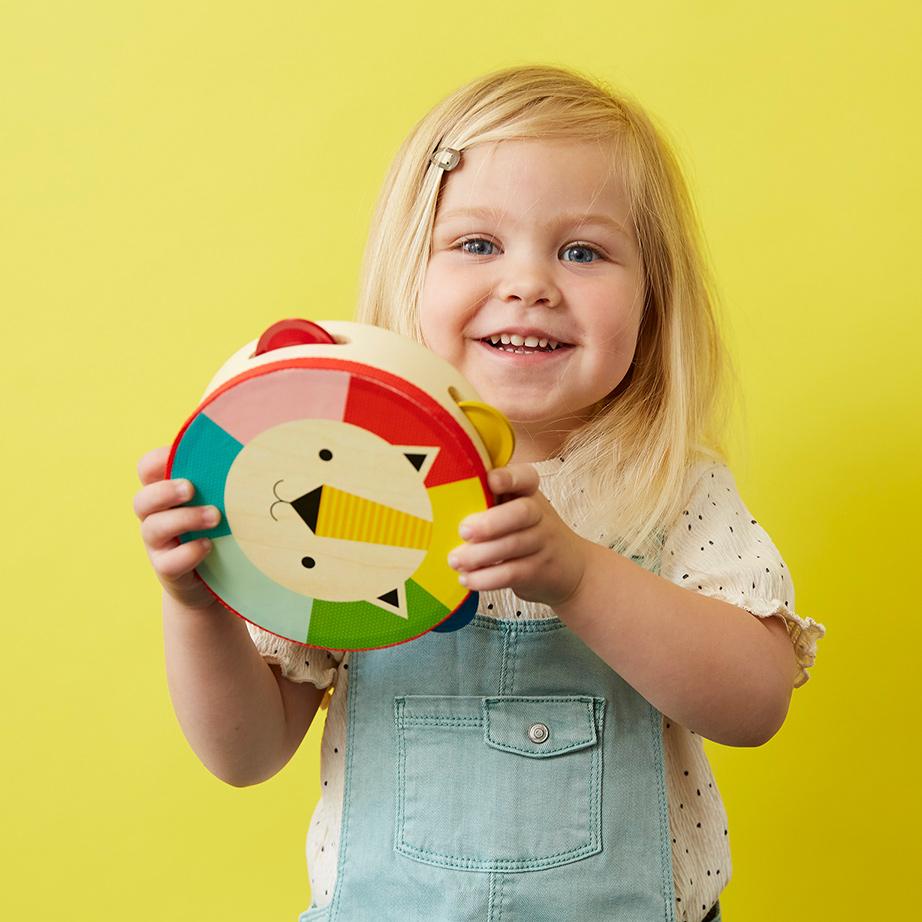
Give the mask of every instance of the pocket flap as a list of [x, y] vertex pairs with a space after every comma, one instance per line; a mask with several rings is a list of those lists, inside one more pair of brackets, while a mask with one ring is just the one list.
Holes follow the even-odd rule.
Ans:
[[558, 755], [592, 746], [597, 742], [596, 723], [594, 718], [595, 698], [587, 696], [504, 697], [483, 697], [482, 702], [485, 742], [492, 748], [538, 758]]

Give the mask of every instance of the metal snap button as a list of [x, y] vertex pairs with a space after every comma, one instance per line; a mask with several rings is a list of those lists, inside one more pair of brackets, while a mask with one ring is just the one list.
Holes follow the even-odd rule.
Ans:
[[549, 729], [542, 723], [536, 723], [529, 728], [528, 733], [529, 739], [533, 742], [539, 744], [545, 742], [549, 736]]

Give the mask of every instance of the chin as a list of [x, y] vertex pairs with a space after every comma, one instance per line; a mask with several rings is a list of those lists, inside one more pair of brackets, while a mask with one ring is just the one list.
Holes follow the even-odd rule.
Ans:
[[536, 430], [552, 426], [568, 416], [566, 414], [547, 412], [536, 412], [533, 404], [523, 407], [493, 404], [502, 412], [513, 426], [532, 427]]

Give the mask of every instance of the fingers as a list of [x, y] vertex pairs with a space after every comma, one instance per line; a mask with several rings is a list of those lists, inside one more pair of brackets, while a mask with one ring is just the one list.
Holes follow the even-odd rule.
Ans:
[[194, 490], [190, 481], [183, 479], [174, 480], [159, 480], [144, 487], [134, 496], [134, 513], [142, 520], [152, 513], [162, 511], [181, 504], [191, 499], [194, 494]]
[[536, 525], [542, 517], [542, 508], [532, 497], [520, 497], [503, 504], [465, 518], [458, 529], [461, 537], [468, 541], [487, 541], [513, 531], [520, 531]]
[[220, 522], [220, 512], [215, 506], [191, 506], [173, 508], [165, 511], [152, 513], [142, 521], [141, 532], [144, 542], [152, 552], [173, 547], [179, 536], [190, 531], [206, 530], [214, 527]]
[[532, 465], [525, 463], [518, 463], [495, 469], [488, 474], [488, 483], [492, 492], [498, 496], [505, 495], [531, 495], [537, 490], [540, 482], [539, 475]]
[[166, 465], [169, 458], [170, 447], [162, 446], [148, 452], [139, 460], [137, 468], [139, 479], [144, 486], [165, 478]]
[[150, 556], [156, 573], [162, 578], [168, 580], [176, 580], [184, 576], [198, 566], [211, 550], [211, 542], [207, 539], [199, 539], [194, 541], [180, 544], [173, 548], [160, 551], [153, 551]]
[[141, 521], [141, 536], [153, 568], [165, 591], [183, 604], [198, 609], [210, 609], [216, 602], [201, 579], [194, 572], [212, 550], [212, 542], [206, 538], [181, 542], [178, 537], [190, 531], [205, 531], [215, 527], [221, 520], [221, 512], [214, 506], [182, 506], [196, 495], [194, 485], [185, 478], [165, 479], [170, 448], [160, 447], [145, 454], [138, 462], [137, 471], [143, 488], [134, 496], [134, 512]]
[[449, 565], [460, 571], [478, 570], [537, 553], [542, 546], [540, 529], [534, 528], [506, 535], [496, 540], [473, 544], [466, 544], [454, 549], [448, 556]]
[[490, 591], [515, 586], [525, 571], [523, 567], [524, 562], [520, 560], [514, 560], [503, 562], [492, 567], [468, 573], [462, 573], [459, 577], [459, 582], [470, 590], [478, 592]]

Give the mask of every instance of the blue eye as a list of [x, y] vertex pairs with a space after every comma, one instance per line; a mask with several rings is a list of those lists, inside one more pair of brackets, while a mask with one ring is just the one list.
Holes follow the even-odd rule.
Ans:
[[[494, 248], [495, 246], [492, 242], [482, 238], [469, 238], [461, 242], [460, 247], [463, 252], [480, 256], [493, 255], [492, 250], [488, 252], [486, 248]], [[476, 247], [469, 247], [469, 245], [476, 245]]]
[[597, 257], [602, 258], [601, 253], [597, 250], [589, 245], [576, 243], [566, 246], [562, 252], [565, 254], [571, 251], [575, 251], [579, 254], [576, 258], [565, 260], [580, 263], [588, 263], [596, 261], [593, 257]]

